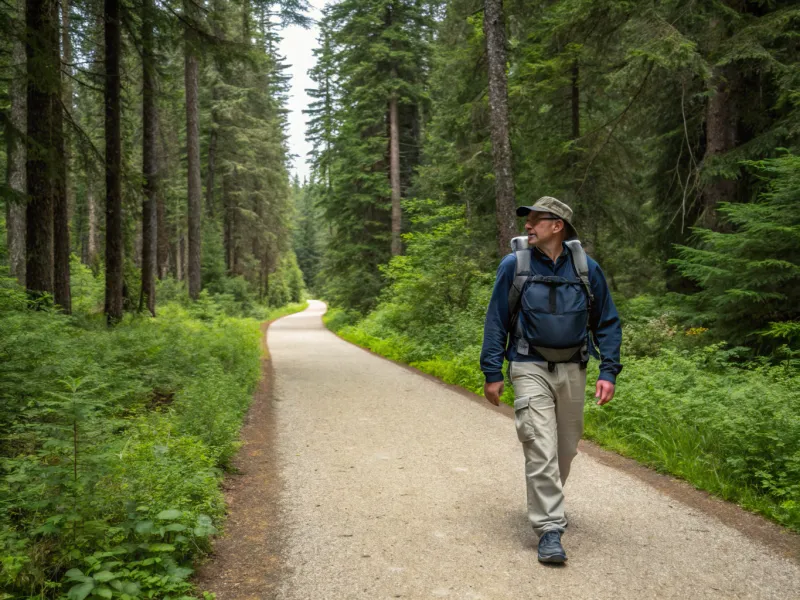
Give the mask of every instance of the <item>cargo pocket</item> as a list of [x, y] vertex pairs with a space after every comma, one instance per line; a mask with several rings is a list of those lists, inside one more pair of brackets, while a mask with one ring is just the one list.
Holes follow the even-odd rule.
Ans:
[[535, 435], [532, 410], [529, 405], [530, 397], [523, 397], [515, 400], [514, 404], [515, 414], [515, 424], [518, 436], [520, 442], [525, 443], [534, 441]]

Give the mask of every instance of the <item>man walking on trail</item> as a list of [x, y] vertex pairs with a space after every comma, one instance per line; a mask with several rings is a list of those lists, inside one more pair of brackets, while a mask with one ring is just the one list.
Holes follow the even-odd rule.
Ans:
[[533, 205], [517, 207], [517, 216], [526, 217], [527, 246], [522, 238], [516, 238], [512, 244], [514, 251], [501, 260], [486, 317], [480, 366], [485, 376], [484, 395], [493, 404], [498, 406], [504, 387], [502, 369], [504, 356], [509, 362], [509, 376], [515, 391], [515, 425], [525, 458], [528, 516], [535, 533], [539, 536], [538, 560], [547, 563], [563, 563], [567, 558], [560, 539], [566, 527], [563, 489], [582, 434], [587, 362], [598, 346], [601, 361], [595, 396], [601, 406], [614, 397], [616, 375], [623, 369], [619, 362], [621, 338], [620, 320], [602, 271], [596, 262], [585, 255], [571, 222], [573, 210], [555, 198], [544, 196]]

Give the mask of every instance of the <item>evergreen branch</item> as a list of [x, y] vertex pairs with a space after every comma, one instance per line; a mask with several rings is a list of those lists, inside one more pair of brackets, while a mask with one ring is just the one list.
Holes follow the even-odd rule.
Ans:
[[70, 79], [75, 82], [82, 87], [86, 88], [98, 93], [103, 93], [105, 89], [91, 85], [78, 78], [72, 74], [67, 70], [62, 68], [61, 71], [62, 75], [66, 75]]

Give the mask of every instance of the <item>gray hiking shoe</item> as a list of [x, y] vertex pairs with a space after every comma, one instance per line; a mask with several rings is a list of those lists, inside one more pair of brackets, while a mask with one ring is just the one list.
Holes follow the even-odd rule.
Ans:
[[540, 538], [538, 546], [538, 561], [544, 563], [554, 563], [556, 564], [563, 563], [568, 559], [561, 543], [561, 533], [558, 531], [546, 531]]

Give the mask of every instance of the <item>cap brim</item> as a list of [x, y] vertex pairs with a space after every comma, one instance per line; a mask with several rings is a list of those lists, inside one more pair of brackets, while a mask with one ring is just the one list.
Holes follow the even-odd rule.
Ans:
[[527, 216], [531, 212], [549, 212], [549, 210], [543, 207], [534, 205], [535, 206], [521, 206], [517, 207], [516, 211], [517, 217], [523, 217]]

